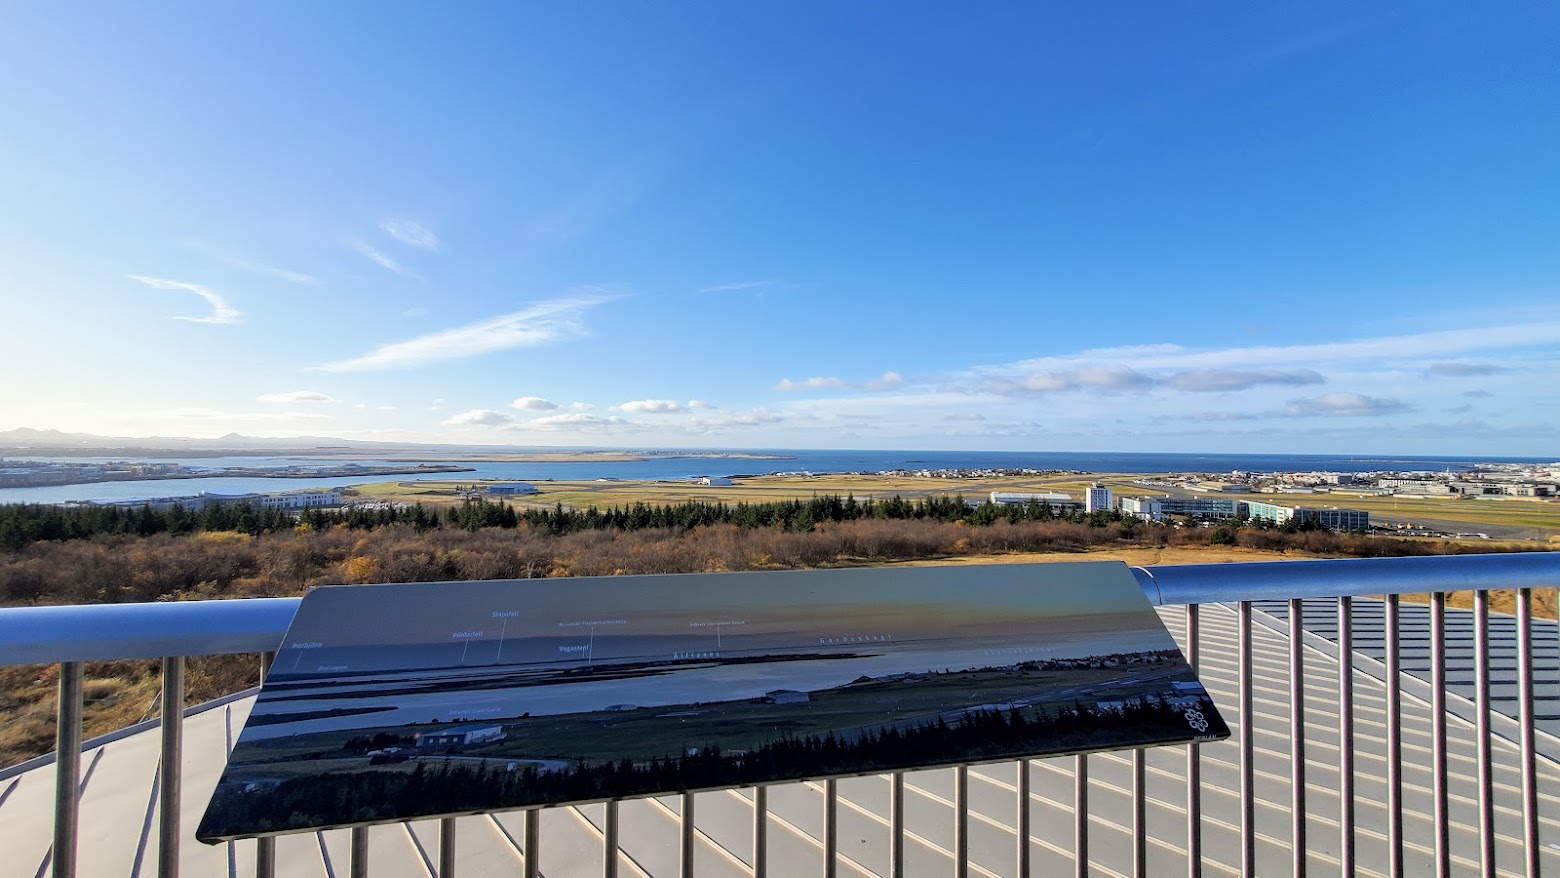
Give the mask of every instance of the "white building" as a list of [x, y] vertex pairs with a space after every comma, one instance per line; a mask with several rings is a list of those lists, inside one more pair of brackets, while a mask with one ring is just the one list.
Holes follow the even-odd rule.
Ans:
[[733, 486], [734, 482], [730, 478], [722, 477], [703, 476], [698, 480], [698, 484], [705, 486]]
[[488, 495], [522, 495], [538, 493], [538, 489], [534, 484], [525, 482], [508, 482], [504, 483], [489, 484], [486, 491]]
[[1087, 490], [1085, 500], [1085, 511], [1090, 513], [1098, 511], [1110, 511], [1112, 507], [1112, 494], [1111, 489], [1098, 482], [1091, 484]]

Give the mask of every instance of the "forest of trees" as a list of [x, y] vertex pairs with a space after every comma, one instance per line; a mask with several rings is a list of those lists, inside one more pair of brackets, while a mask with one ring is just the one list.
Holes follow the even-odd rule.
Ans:
[[506, 503], [474, 501], [440, 511], [423, 506], [370, 510], [311, 510], [297, 515], [240, 504], [214, 505], [200, 510], [26, 505], [0, 506], [0, 604], [89, 603], [298, 594], [310, 586], [331, 584], [780, 569], [1017, 552], [1080, 552], [1102, 546], [1220, 545], [1354, 557], [1488, 551], [1493, 547], [1280, 529], [1236, 522], [1203, 528], [1141, 522], [1111, 513], [1063, 514], [1043, 504], [969, 506], [957, 498], [867, 500], [828, 496], [774, 503], [632, 505], [607, 509], [518, 509]]

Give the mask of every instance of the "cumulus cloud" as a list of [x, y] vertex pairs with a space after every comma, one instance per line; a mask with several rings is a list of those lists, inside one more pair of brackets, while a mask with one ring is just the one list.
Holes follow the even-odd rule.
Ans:
[[548, 411], [560, 408], [559, 404], [540, 397], [532, 396], [522, 396], [512, 401], [511, 406], [524, 411]]
[[1373, 417], [1410, 411], [1412, 407], [1399, 400], [1367, 396], [1355, 393], [1336, 393], [1314, 397], [1289, 400], [1279, 414], [1286, 417]]
[[210, 314], [196, 317], [186, 316], [175, 316], [170, 319], [195, 323], [218, 324], [232, 324], [240, 322], [242, 313], [231, 305], [219, 294], [207, 287], [202, 285], [147, 276], [131, 275], [127, 277], [155, 289], [186, 291], [200, 297], [209, 304], [212, 310]]
[[355, 372], [409, 367], [436, 361], [469, 357], [512, 348], [543, 345], [564, 338], [586, 334], [580, 319], [585, 310], [606, 301], [606, 297], [598, 295], [583, 295], [546, 301], [480, 322], [385, 345], [363, 356], [321, 365], [318, 369], [331, 372]]
[[455, 415], [441, 422], [445, 426], [500, 426], [511, 423], [515, 420], [513, 416], [502, 412], [486, 409], [473, 409]]
[[1235, 369], [1201, 369], [1176, 373], [1165, 379], [1164, 383], [1174, 389], [1192, 392], [1227, 392], [1244, 390], [1263, 385], [1296, 386], [1320, 384], [1326, 382], [1322, 375], [1310, 369], [1298, 369], [1290, 370], [1268, 369], [1243, 370]]
[[616, 410], [633, 413], [664, 414], [689, 412], [690, 406], [671, 400], [647, 399], [626, 402], [612, 408]]
[[336, 399], [326, 394], [314, 391], [301, 390], [289, 392], [261, 394], [257, 401], [271, 403], [297, 403], [301, 402], [318, 403], [335, 403]]
[[401, 243], [415, 248], [435, 252], [440, 249], [441, 243], [437, 235], [425, 226], [411, 220], [391, 218], [382, 222], [380, 226], [383, 231]]
[[1429, 370], [1432, 375], [1448, 377], [1482, 376], [1507, 371], [1504, 367], [1488, 364], [1456, 362], [1438, 362], [1430, 365]]

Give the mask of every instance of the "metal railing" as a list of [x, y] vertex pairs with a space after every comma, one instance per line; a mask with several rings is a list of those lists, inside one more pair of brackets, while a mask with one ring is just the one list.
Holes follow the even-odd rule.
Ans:
[[[1453, 871], [1448, 779], [1447, 597], [1453, 592], [1473, 592], [1474, 718], [1478, 868], [1482, 875], [1496, 875], [1497, 826], [1492, 741], [1511, 736], [1518, 756], [1522, 865], [1516, 873], [1537, 876], [1543, 866], [1535, 702], [1533, 590], [1560, 585], [1560, 552], [1142, 567], [1131, 569], [1152, 605], [1185, 607], [1184, 648], [1194, 668], [1202, 666], [1200, 605], [1233, 604], [1236, 622], [1239, 873], [1258, 874], [1253, 617], [1257, 602], [1273, 602], [1287, 614], [1289, 810], [1290, 873], [1303, 876], [1309, 864], [1307, 786], [1316, 769], [1307, 763], [1306, 690], [1307, 599], [1336, 598], [1338, 831], [1336, 856], [1341, 876], [1356, 874], [1357, 790], [1355, 598], [1382, 597], [1387, 875], [1405, 875], [1403, 777], [1402, 595], [1428, 595], [1430, 754], [1434, 874], [1448, 877]], [[97, 660], [162, 659], [161, 744], [158, 778], [158, 878], [178, 875], [185, 657], [259, 652], [265, 669], [299, 602], [299, 598], [0, 609], [0, 665], [59, 664], [53, 843], [48, 867], [55, 878], [77, 875], [78, 791], [81, 784], [83, 662]], [[1516, 714], [1513, 735], [1496, 732], [1492, 705], [1490, 591], [1515, 591]], [[1195, 878], [1205, 868], [1202, 760], [1197, 743], [1184, 748], [1187, 873]], [[1090, 874], [1090, 756], [1073, 756], [1072, 859], [1078, 876]], [[1148, 874], [1147, 750], [1131, 753], [1131, 875]], [[953, 873], [962, 878], [970, 872], [969, 766], [953, 773]], [[889, 777], [887, 875], [905, 876], [905, 776], [900, 772]], [[1017, 764], [1014, 875], [1029, 875], [1031, 867], [1031, 795], [1029, 762]], [[756, 878], [769, 874], [769, 789], [752, 790], [752, 848], [746, 869]], [[833, 878], [839, 865], [839, 785], [823, 782], [822, 872]], [[540, 812], [524, 811], [520, 841], [510, 839], [527, 876], [540, 876]], [[682, 794], [677, 872], [693, 876], [697, 835], [693, 794]], [[607, 803], [601, 829], [603, 875], [614, 878], [620, 869], [618, 803]], [[439, 823], [438, 877], [453, 878], [457, 870], [457, 822], [447, 818]], [[350, 875], [368, 876], [369, 830], [351, 829]], [[277, 865], [273, 839], [260, 839], [255, 856], [257, 878], [272, 876]]]

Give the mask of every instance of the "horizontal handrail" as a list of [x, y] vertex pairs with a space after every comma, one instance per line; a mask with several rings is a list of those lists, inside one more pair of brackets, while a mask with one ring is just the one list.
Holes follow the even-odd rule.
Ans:
[[1509, 553], [1354, 559], [1304, 560], [1181, 565], [1158, 565], [1131, 568], [1152, 604], [1176, 605], [1244, 600], [1261, 600], [1376, 595], [1394, 595], [1560, 586], [1560, 552], [1515, 552]]
[[[224, 600], [0, 608], [0, 665], [29, 664], [265, 652], [278, 648], [301, 598], [265, 598]], [[1229, 601], [1550, 587], [1560, 585], [1560, 551], [1367, 559], [1310, 560], [1131, 567], [1149, 602], [1161, 606]]]

